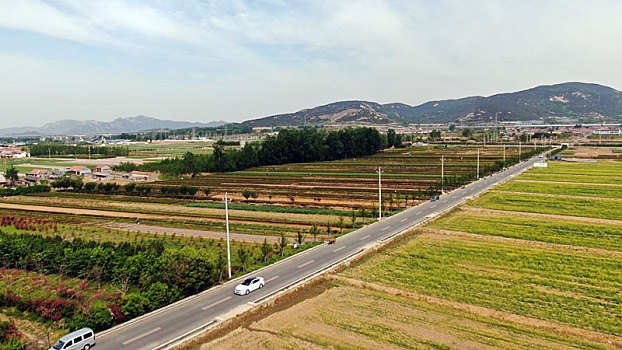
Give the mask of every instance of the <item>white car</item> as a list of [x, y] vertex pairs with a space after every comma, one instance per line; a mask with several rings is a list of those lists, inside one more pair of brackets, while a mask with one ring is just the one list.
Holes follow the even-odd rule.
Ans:
[[240, 295], [246, 295], [255, 290], [259, 289], [263, 287], [265, 283], [263, 278], [261, 277], [255, 277], [251, 278], [247, 278], [242, 282], [235, 288], [234, 293]]

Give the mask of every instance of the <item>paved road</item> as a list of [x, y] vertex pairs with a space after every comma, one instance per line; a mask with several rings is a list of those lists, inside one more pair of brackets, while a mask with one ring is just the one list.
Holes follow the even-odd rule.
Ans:
[[227, 318], [246, 310], [293, 284], [329, 268], [379, 242], [385, 241], [449, 209], [490, 188], [496, 184], [531, 167], [539, 159], [535, 158], [518, 164], [507, 170], [480, 180], [440, 197], [438, 201], [426, 202], [395, 215], [341, 237], [336, 244], [319, 246], [267, 267], [252, 275], [261, 275], [266, 281], [265, 287], [246, 296], [233, 295], [234, 286], [238, 284], [240, 279], [234, 280], [164, 308], [97, 335], [97, 350], [109, 350], [161, 349], [187, 334], [215, 325]]

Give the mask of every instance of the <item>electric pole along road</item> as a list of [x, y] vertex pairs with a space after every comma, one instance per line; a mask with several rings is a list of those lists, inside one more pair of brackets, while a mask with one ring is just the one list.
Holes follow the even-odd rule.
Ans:
[[[332, 245], [323, 244], [261, 269], [250, 274], [233, 280], [112, 328], [96, 335], [97, 350], [121, 350], [164, 349], [216, 325], [228, 318], [263, 302], [276, 294], [316, 275], [362, 252], [377, 243], [386, 241], [399, 234], [436, 216], [489, 189], [495, 185], [530, 168], [536, 162], [542, 160], [536, 157], [514, 165], [506, 170], [484, 178], [439, 197], [437, 201], [428, 201], [341, 237]], [[261, 275], [265, 280], [265, 286], [246, 296], [234, 295], [234, 288], [243, 278]]]

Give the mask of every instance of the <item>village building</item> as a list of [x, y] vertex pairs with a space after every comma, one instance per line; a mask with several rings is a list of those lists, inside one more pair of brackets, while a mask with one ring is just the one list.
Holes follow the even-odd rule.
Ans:
[[18, 148], [3, 148], [1, 149], [0, 150], [0, 158], [24, 158], [29, 156], [29, 153]]
[[0, 187], [3, 187], [7, 185], [7, 181], [5, 177], [5, 176], [0, 174]]
[[26, 180], [36, 182], [46, 179], [52, 173], [48, 170], [42, 169], [33, 169], [25, 175]]
[[106, 165], [98, 165], [95, 170], [96, 173], [112, 173], [112, 170], [110, 166]]
[[67, 168], [67, 174], [81, 175], [90, 174], [92, 173], [90, 169], [84, 166], [72, 166], [74, 167]]
[[152, 181], [157, 180], [158, 177], [157, 174], [149, 172], [132, 171], [131, 173], [130, 171], [130, 179], [131, 179], [135, 181]]

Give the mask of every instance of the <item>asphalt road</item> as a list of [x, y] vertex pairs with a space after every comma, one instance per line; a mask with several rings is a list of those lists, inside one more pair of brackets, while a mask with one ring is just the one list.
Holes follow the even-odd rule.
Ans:
[[441, 196], [439, 200], [426, 202], [339, 238], [336, 244], [318, 246], [267, 267], [250, 275], [264, 277], [266, 284], [263, 288], [245, 296], [234, 295], [233, 291], [240, 279], [233, 280], [139, 318], [130, 321], [97, 335], [97, 350], [106, 350], [161, 349], [187, 335], [215, 325], [236, 314], [241, 313], [277, 293], [304, 279], [310, 278], [377, 243], [385, 241], [489, 189], [498, 183], [531, 167], [539, 158], [533, 158], [494, 175], [479, 180], [466, 186]]

